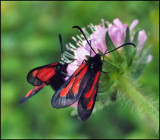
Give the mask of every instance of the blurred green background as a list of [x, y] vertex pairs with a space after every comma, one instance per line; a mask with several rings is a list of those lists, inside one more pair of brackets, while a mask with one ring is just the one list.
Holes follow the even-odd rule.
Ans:
[[52, 108], [50, 101], [54, 92], [50, 87], [46, 87], [26, 103], [22, 105], [18, 104], [20, 100], [33, 86], [27, 83], [26, 76], [27, 74], [32, 68], [46, 64], [59, 61], [60, 57], [60, 47], [58, 38], [58, 34], [61, 33], [63, 38], [63, 43], [67, 43], [71, 41], [71, 37], [77, 33], [71, 27], [74, 25], [78, 25], [85, 28], [89, 23], [98, 24], [102, 18], [111, 22], [117, 17], [124, 23], [130, 24], [135, 19], [139, 19], [139, 23], [136, 29], [143, 29], [147, 32], [148, 38], [147, 45], [152, 44], [152, 54], [153, 58], [152, 62], [148, 64], [139, 81], [146, 91], [149, 91], [150, 97], [156, 102], [158, 102], [159, 96], [159, 1], [141, 2], [142, 1], [132, 2], [82, 2], [69, 2], [65, 1], [55, 2], [50, 1], [48, 2], [17, 2], [3, 1], [1, 5], [1, 54], [1, 129], [2, 139], [7, 138], [47, 138], [45, 139], [54, 138], [128, 138], [158, 138], [158, 130], [146, 117], [145, 120], [139, 112], [139, 114], [129, 106], [118, 101], [91, 115], [90, 119], [86, 122], [82, 122], [75, 116], [70, 116], [74, 108], [56, 109]]

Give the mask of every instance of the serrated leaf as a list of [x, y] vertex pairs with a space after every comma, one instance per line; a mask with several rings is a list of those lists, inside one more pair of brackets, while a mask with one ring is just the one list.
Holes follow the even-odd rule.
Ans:
[[[121, 60], [121, 56], [119, 54], [117, 50], [115, 50], [115, 51], [110, 53], [110, 55], [114, 63], [119, 63], [123, 60]], [[108, 52], [116, 48], [111, 40], [111, 38], [109, 36], [108, 31], [106, 34], [106, 39], [105, 37], [106, 41]]]

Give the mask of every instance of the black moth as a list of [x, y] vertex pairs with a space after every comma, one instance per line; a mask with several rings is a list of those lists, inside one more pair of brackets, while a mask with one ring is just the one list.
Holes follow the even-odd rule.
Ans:
[[69, 78], [55, 93], [52, 98], [51, 103], [54, 108], [62, 108], [67, 107], [73, 104], [77, 101], [78, 101], [78, 114], [79, 118], [83, 121], [86, 121], [92, 113], [95, 103], [98, 90], [99, 83], [100, 77], [102, 70], [103, 61], [101, 58], [102, 56], [103, 58], [105, 54], [112, 52], [124, 46], [129, 45], [133, 45], [134, 47], [136, 46], [132, 43], [127, 43], [120, 46], [115, 49], [112, 50], [107, 52], [107, 51], [102, 55], [96, 53], [93, 49], [82, 30], [79, 26], [73, 26], [73, 28], [75, 28], [79, 29], [88, 43], [91, 49], [90, 48], [90, 53], [91, 55], [91, 50], [95, 53], [95, 56], [93, 57], [90, 56], [88, 60], [84, 60], [80, 66], [77, 69]]

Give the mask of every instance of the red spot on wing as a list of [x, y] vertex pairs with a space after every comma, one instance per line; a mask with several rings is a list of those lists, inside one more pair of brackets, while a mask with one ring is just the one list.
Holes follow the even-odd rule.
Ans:
[[62, 97], [66, 96], [68, 92], [71, 88], [75, 80], [75, 77], [73, 77], [67, 86], [61, 90], [60, 95], [60, 97]]
[[80, 72], [73, 85], [72, 90], [74, 94], [77, 94], [79, 90], [79, 86], [81, 78], [83, 77], [87, 70], [88, 66], [85, 66], [83, 70]]
[[82, 64], [81, 65], [73, 74], [74, 75], [75, 75], [87, 64], [85, 62]]
[[53, 63], [53, 64], [48, 65], [50, 66], [55, 66], [59, 64], [57, 63]]
[[40, 70], [39, 71], [37, 75], [37, 78], [41, 80], [42, 81], [43, 81], [47, 82], [55, 73], [55, 69], [53, 68], [43, 68]]
[[44, 87], [45, 85], [45, 83], [43, 83], [43, 84], [39, 86], [35, 86], [34, 89], [30, 90], [25, 97], [28, 98], [26, 97], [30, 96], [31, 93]]
[[27, 98], [34, 90], [33, 89], [31, 90], [27, 93], [25, 97]]
[[93, 105], [94, 102], [93, 99], [96, 93], [97, 89], [98, 88], [95, 88], [90, 100], [87, 106], [87, 110], [91, 109]]
[[89, 98], [90, 97], [92, 93], [96, 83], [100, 74], [100, 72], [99, 70], [96, 74], [94, 81], [91, 88], [90, 89], [84, 96], [85, 98]]
[[38, 72], [38, 70], [33, 71], [33, 75], [32, 73], [33, 77], [37, 77], [36, 76]]
[[38, 90], [39, 88], [39, 86], [35, 86], [34, 90]]

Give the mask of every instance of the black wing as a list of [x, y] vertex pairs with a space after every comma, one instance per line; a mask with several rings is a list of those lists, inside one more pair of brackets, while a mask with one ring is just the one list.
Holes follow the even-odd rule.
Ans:
[[49, 80], [56, 74], [56, 70], [55, 69], [58, 64], [59, 63], [53, 63], [51, 64], [50, 64], [38, 67], [33, 69], [28, 73], [27, 77], [27, 81], [32, 84], [32, 85], [37, 86], [41, 85], [42, 83], [49, 84]]
[[40, 91], [45, 85], [46, 84], [43, 84], [39, 86], [36, 86], [26, 94], [26, 96], [20, 101], [20, 105], [21, 104], [25, 102], [30, 98]]
[[100, 77], [101, 71], [95, 72], [97, 73], [93, 72], [91, 75], [90, 83], [86, 89], [81, 96], [81, 97], [78, 102], [78, 114], [80, 118], [82, 121], [86, 121], [89, 117], [91, 114], [93, 110], [96, 99], [97, 94], [98, 90], [98, 88]]
[[80, 97], [82, 93], [85, 89], [87, 86], [87, 82], [88, 84], [91, 75], [87, 73], [88, 69], [88, 65], [87, 67], [86, 63], [83, 63], [70, 77], [61, 87], [58, 91], [56, 91], [52, 98], [51, 103], [54, 108], [61, 108], [69, 106], [76, 102]]

